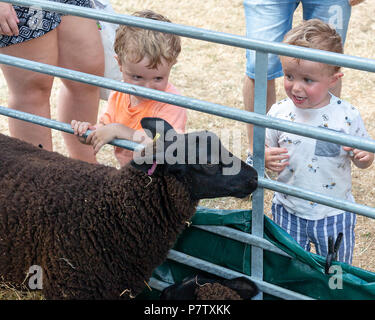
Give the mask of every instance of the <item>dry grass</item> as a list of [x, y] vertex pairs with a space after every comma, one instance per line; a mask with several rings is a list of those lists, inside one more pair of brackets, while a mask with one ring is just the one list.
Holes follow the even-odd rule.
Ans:
[[[242, 49], [185, 38], [183, 38], [183, 48], [179, 60], [172, 73], [171, 80], [186, 96], [243, 109], [242, 88], [245, 66], [245, 51]], [[229, 1], [215, 0], [168, 1], [164, 0], [153, 1], [111, 0], [116, 12], [127, 14], [147, 8], [157, 11], [167, 16], [175, 23], [240, 35], [246, 34], [242, 1], [238, 0]], [[369, 0], [353, 8], [345, 50], [347, 54], [374, 59], [374, 45], [375, 17], [375, 3]], [[374, 101], [375, 95], [373, 88], [375, 84], [375, 75], [367, 72], [344, 69], [342, 97], [359, 108], [371, 137], [375, 138], [375, 126], [372, 121], [375, 115]], [[375, 221], [366, 217], [358, 216], [356, 231], [356, 244], [353, 265], [375, 272], [375, 242]], [[236, 154], [245, 160], [246, 154], [246, 133], [244, 124], [223, 118], [188, 110], [188, 130], [207, 129], [220, 133], [223, 128], [240, 130], [242, 134], [241, 143], [235, 142], [242, 147]], [[375, 192], [374, 188], [375, 172], [373, 167], [366, 170], [353, 169], [353, 192], [357, 202], [374, 207]], [[202, 201], [202, 205], [225, 209], [251, 208], [251, 201], [227, 198]], [[25, 296], [0, 287], [0, 299], [39, 299], [40, 296], [30, 293]], [[116, 166], [111, 147], [107, 146], [99, 154], [99, 161], [111, 165]], [[59, 132], [53, 132], [55, 151], [66, 154]], [[7, 95], [4, 79], [0, 76], [0, 105], [6, 105]], [[265, 191], [265, 214], [269, 211], [272, 192]], [[277, 100], [285, 96], [280, 79], [277, 80]], [[0, 117], [0, 132], [8, 133], [7, 122], [4, 117]], [[56, 80], [52, 98], [53, 116], [55, 119], [55, 95], [60, 83]], [[295, 15], [295, 23], [301, 22], [301, 9], [298, 8]], [[105, 107], [105, 103], [101, 102], [101, 110]]]
[[40, 291], [34, 291], [30, 290], [27, 286], [24, 286], [20, 288], [16, 288], [11, 284], [6, 282], [0, 281], [0, 300], [42, 300], [44, 299]]

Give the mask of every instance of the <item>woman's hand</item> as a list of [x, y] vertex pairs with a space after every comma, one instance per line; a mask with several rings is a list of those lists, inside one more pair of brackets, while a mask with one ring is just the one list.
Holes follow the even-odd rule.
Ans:
[[2, 3], [1, 1], [0, 6], [0, 35], [15, 36], [19, 35], [19, 30], [18, 26], [19, 20], [15, 11], [12, 5], [7, 3]]

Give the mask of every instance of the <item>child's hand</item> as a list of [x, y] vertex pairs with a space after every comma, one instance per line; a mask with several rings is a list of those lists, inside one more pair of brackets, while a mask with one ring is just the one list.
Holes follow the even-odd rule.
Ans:
[[349, 4], [352, 6], [362, 3], [364, 0], [349, 0]]
[[86, 141], [87, 143], [92, 145], [94, 149], [94, 153], [95, 155], [98, 153], [102, 146], [106, 144], [111, 141], [117, 137], [116, 126], [119, 124], [111, 123], [113, 124], [108, 124], [104, 126], [102, 126], [98, 128], [87, 136]]
[[75, 120], [72, 120], [71, 122], [71, 126], [74, 132], [74, 135], [76, 135], [81, 143], [86, 144], [90, 144], [86, 141], [88, 140], [84, 137], [83, 136], [87, 131], [88, 130], [94, 130], [97, 128], [91, 124], [87, 122], [83, 122]]
[[286, 153], [288, 152], [286, 148], [268, 147], [266, 147], [265, 152], [265, 166], [266, 168], [275, 172], [279, 172], [283, 171], [285, 167], [289, 165], [289, 161], [281, 161], [284, 160], [289, 159], [289, 155]]
[[351, 158], [354, 164], [359, 168], [364, 169], [369, 167], [372, 163], [374, 159], [374, 154], [370, 152], [350, 147], [343, 147], [344, 150], [349, 153], [349, 155]]

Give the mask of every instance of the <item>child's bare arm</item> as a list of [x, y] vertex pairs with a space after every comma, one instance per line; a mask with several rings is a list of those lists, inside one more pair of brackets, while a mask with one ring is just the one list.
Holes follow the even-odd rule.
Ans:
[[[286, 148], [270, 147], [266, 146], [265, 153], [265, 166], [266, 168], [275, 172], [279, 172], [283, 171], [286, 166], [290, 164], [287, 160], [290, 156], [286, 153], [288, 152]], [[281, 160], [286, 160], [284, 161]]]
[[351, 153], [351, 159], [356, 166], [361, 169], [365, 169], [369, 167], [373, 163], [374, 159], [374, 154], [370, 152], [350, 147], [343, 147], [344, 150], [350, 153]]
[[87, 143], [92, 144], [94, 149], [94, 155], [100, 150], [102, 146], [114, 139], [124, 139], [129, 140], [140, 143], [147, 143], [152, 140], [144, 135], [140, 134], [135, 130], [121, 124], [117, 123], [112, 123], [105, 125], [103, 125], [88, 135], [87, 140], [86, 138]]

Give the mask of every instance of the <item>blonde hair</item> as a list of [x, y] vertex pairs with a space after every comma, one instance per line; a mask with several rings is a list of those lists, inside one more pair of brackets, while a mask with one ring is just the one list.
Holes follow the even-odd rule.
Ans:
[[[114, 50], [121, 62], [125, 62], [129, 58], [131, 62], [138, 63], [146, 56], [150, 61], [148, 67], [152, 69], [156, 68], [162, 61], [162, 57], [168, 64], [172, 65], [177, 62], [177, 58], [181, 50], [181, 41], [179, 36], [173, 34], [123, 25], [118, 27], [114, 44]], [[150, 10], [145, 10], [143, 11], [134, 12], [133, 16], [168, 22], [172, 22], [165, 17]]]
[[[283, 42], [287, 44], [316, 49], [339, 53], [343, 53], [343, 46], [341, 37], [334, 28], [318, 19], [312, 19], [303, 22], [297, 26], [291, 29], [285, 36]], [[333, 66], [335, 72], [338, 72], [341, 68], [338, 66]]]

